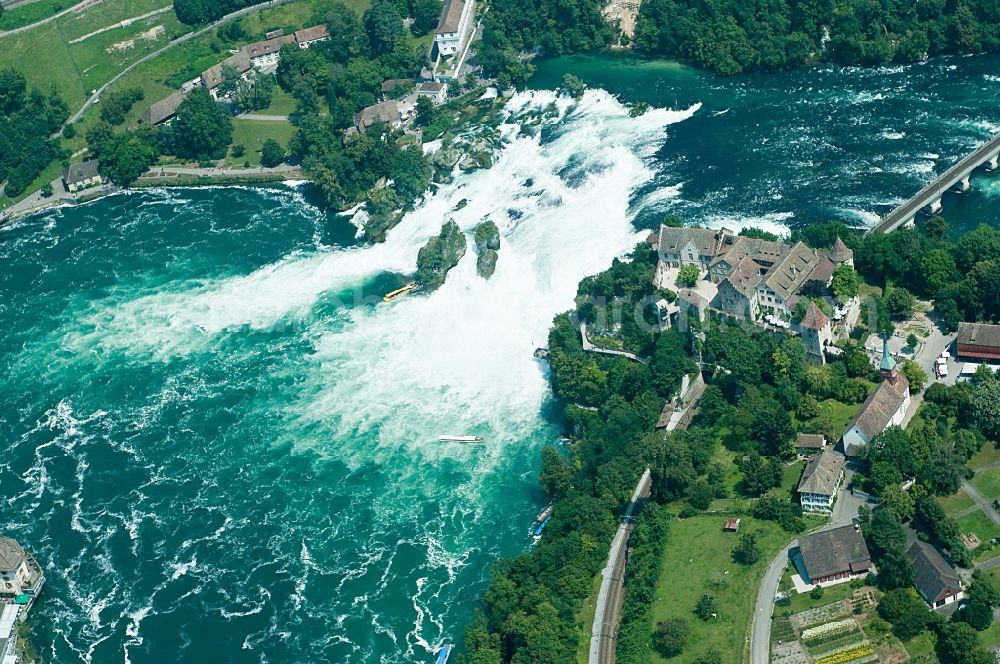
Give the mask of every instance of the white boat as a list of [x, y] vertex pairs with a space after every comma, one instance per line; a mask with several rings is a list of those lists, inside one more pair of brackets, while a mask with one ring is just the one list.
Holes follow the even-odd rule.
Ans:
[[437, 439], [441, 442], [479, 443], [482, 443], [484, 439], [480, 436], [458, 435], [442, 435]]

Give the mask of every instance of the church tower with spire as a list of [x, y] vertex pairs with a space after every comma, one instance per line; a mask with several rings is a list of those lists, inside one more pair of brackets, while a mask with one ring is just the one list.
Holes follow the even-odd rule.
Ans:
[[883, 352], [879, 367], [883, 380], [888, 381], [891, 385], [896, 385], [899, 379], [898, 367], [896, 362], [889, 351], [888, 338], [883, 338]]

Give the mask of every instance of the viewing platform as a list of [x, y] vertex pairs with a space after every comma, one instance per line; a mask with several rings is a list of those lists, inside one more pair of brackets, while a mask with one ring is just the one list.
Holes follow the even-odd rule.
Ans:
[[926, 207], [933, 215], [942, 209], [942, 195], [953, 187], [964, 192], [970, 188], [970, 179], [973, 171], [985, 164], [988, 170], [993, 171], [998, 168], [998, 155], [1000, 155], [1000, 134], [998, 134], [950, 168], [904, 203], [892, 211], [871, 229], [867, 233], [886, 233], [913, 222], [917, 213]]

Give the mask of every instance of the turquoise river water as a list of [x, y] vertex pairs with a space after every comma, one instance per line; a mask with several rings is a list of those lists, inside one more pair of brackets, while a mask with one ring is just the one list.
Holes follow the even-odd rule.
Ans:
[[[456, 642], [483, 590], [491, 561], [529, 547], [528, 526], [544, 501], [535, 484], [539, 447], [560, 435], [543, 365], [533, 359], [554, 314], [571, 306], [577, 282], [629, 250], [668, 210], [706, 224], [778, 228], [830, 217], [864, 226], [1000, 127], [1000, 58], [960, 58], [875, 70], [821, 68], [761, 77], [721, 79], [669, 64], [603, 56], [561, 59], [541, 65], [534, 90], [511, 100], [504, 147], [493, 169], [466, 174], [436, 191], [378, 246], [361, 245], [347, 220], [318, 211], [301, 185], [136, 191], [20, 220], [0, 231], [0, 527], [37, 553], [49, 580], [32, 617], [33, 642], [49, 662], [427, 662], [441, 644]], [[379, 297], [414, 269], [417, 250], [450, 217], [469, 233], [484, 218], [494, 219], [503, 234], [497, 273], [487, 282], [476, 276], [472, 249], [438, 291], [384, 304]], [[981, 175], [970, 192], [944, 202], [956, 230], [997, 216], [1000, 180]], [[576, 104], [543, 89], [555, 84], [569, 71], [597, 86]], [[555, 105], [538, 134], [518, 132], [522, 112]], [[442, 445], [440, 434], [482, 434], [483, 446]], [[645, 101], [654, 108], [633, 119], [622, 101]]]

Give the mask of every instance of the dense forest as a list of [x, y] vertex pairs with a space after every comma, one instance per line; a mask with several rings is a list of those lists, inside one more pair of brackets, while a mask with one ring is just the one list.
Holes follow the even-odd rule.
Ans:
[[[677, 58], [724, 75], [758, 71], [771, 71], [816, 62], [831, 62], [844, 65], [872, 65], [886, 61], [909, 62], [940, 54], [1000, 51], [1000, 5], [994, 0], [880, 0], [645, 0], [641, 3], [632, 46], [641, 54]], [[601, 13], [604, 3], [591, 0], [517, 0], [494, 4], [485, 20], [483, 46], [478, 57], [488, 73], [499, 76], [502, 81], [521, 85], [531, 76], [531, 62], [522, 55], [554, 56], [600, 48], [626, 38], [607, 25]]]
[[1000, 5], [994, 0], [919, 0], [915, 2], [908, 0], [775, 0], [771, 1], [721, 0], [644, 0], [637, 23], [634, 46], [642, 53], [680, 58], [724, 75], [781, 69], [813, 62], [828, 61], [844, 65], [871, 65], [887, 61], [908, 62], [945, 53], [975, 53], [1000, 50]]
[[15, 197], [23, 193], [30, 183], [54, 160], [63, 156], [56, 142], [50, 136], [60, 128], [69, 115], [68, 107], [62, 98], [54, 91], [47, 95], [36, 89], [28, 89], [23, 75], [13, 69], [1, 69], [0, 74], [0, 182], [7, 181], [4, 190], [9, 197]]

